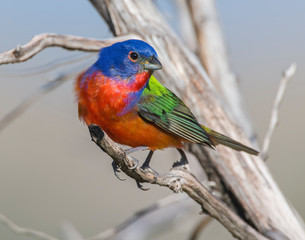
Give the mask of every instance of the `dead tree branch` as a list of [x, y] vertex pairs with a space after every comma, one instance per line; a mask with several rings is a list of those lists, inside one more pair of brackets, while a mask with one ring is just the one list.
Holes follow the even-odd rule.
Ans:
[[[244, 143], [250, 145], [249, 140], [230, 118], [224, 109], [214, 85], [205, 72], [197, 58], [180, 42], [153, 4], [148, 0], [137, 1], [133, 0], [108, 1], [102, 0], [91, 0], [91, 2], [102, 15], [115, 35], [125, 35], [130, 32], [140, 36], [155, 47], [165, 68], [156, 76], [171, 84], [171, 88], [181, 96], [197, 116], [200, 121], [207, 122], [210, 127]], [[301, 223], [283, 196], [261, 158], [249, 155], [242, 152], [236, 152], [224, 147], [218, 147], [217, 153], [209, 151], [198, 145], [192, 145], [191, 150], [199, 159], [206, 158], [215, 166], [223, 181], [236, 199], [243, 217], [260, 232], [271, 238], [294, 239], [300, 239], [305, 238], [305, 231]]]
[[3, 117], [0, 120], [0, 133], [10, 124], [17, 118], [22, 114], [36, 102], [42, 98], [43, 96], [52, 91], [56, 89], [60, 86], [66, 81], [72, 78], [76, 78], [77, 74], [76, 72], [74, 73], [61, 75], [50, 81], [44, 84], [39, 88], [32, 94], [21, 102], [20, 104]]
[[267, 239], [246, 223], [239, 217], [210, 193], [207, 190], [197, 179], [194, 175], [189, 172], [173, 169], [166, 175], [155, 177], [153, 173], [144, 170], [139, 167], [137, 163], [138, 161], [128, 155], [102, 131], [100, 127], [96, 125], [90, 125], [89, 130], [93, 141], [105, 152], [109, 155], [125, 174], [139, 182], [146, 182], [170, 188], [170, 189], [176, 193], [183, 191], [187, 194], [202, 207], [202, 209], [222, 223], [234, 236], [240, 239]]
[[0, 54], [0, 65], [3, 64], [16, 63], [25, 61], [31, 58], [39, 52], [44, 49], [48, 47], [61, 47], [70, 50], [93, 51], [99, 51], [103, 47], [110, 45], [118, 41], [121, 41], [132, 38], [136, 38], [136, 35], [131, 35], [123, 36], [119, 38], [114, 38], [103, 40], [99, 40], [80, 37], [76, 36], [66, 35], [62, 35], [51, 33], [45, 33], [34, 36], [31, 41], [26, 44], [22, 46], [18, 46], [14, 49]]
[[[142, 218], [147, 215], [157, 210], [158, 210], [178, 204], [181, 206], [181, 202], [185, 200], [186, 200], [186, 196], [179, 195], [179, 196], [175, 195], [171, 195], [167, 197], [159, 200], [153, 204], [145, 208], [138, 211], [132, 216], [117, 226], [106, 230], [96, 235], [86, 239], [87, 240], [102, 240], [111, 239], [115, 237], [120, 233], [127, 229], [127, 228], [132, 226], [137, 223], [135, 222], [142, 221], [141, 217]], [[159, 219], [159, 223], [164, 225], [166, 223], [161, 219]], [[150, 227], [154, 224], [150, 222]], [[141, 229], [137, 230], [141, 232]], [[142, 226], [137, 226], [140, 227]]]
[[203, 65], [216, 87], [221, 93], [229, 108], [228, 112], [233, 116], [235, 121], [241, 126], [248, 137], [257, 149], [258, 145], [256, 135], [245, 107], [244, 100], [241, 94], [236, 76], [231, 67], [227, 49], [222, 31], [221, 25], [214, 0], [192, 0], [187, 1], [189, 10], [190, 10], [198, 44], [198, 55]]
[[296, 64], [292, 63], [287, 70], [283, 72], [283, 75], [281, 80], [279, 86], [273, 105], [271, 113], [271, 116], [268, 130], [264, 139], [263, 143], [262, 154], [262, 158], [265, 160], [268, 156], [268, 152], [272, 136], [276, 127], [278, 123], [279, 108], [282, 101], [287, 88], [289, 82], [293, 77], [295, 75], [296, 69]]
[[20, 235], [26, 237], [30, 237], [35, 238], [41, 240], [60, 240], [43, 232], [37, 230], [26, 228], [21, 227], [15, 224], [14, 222], [4, 215], [0, 213], [0, 223], [5, 226], [12, 232], [18, 235]]
[[199, 236], [203, 229], [211, 222], [212, 218], [208, 216], [205, 216], [199, 223], [196, 227], [191, 235], [190, 240], [195, 240], [199, 239]]

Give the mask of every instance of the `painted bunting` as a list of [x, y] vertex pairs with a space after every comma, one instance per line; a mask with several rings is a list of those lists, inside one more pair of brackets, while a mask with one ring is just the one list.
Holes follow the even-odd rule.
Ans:
[[183, 165], [188, 163], [182, 148], [184, 142], [198, 143], [213, 148], [219, 143], [239, 151], [244, 151], [251, 154], [258, 155], [257, 151], [200, 124], [187, 106], [171, 91], [158, 82], [152, 74], [154, 70], [158, 70], [162, 68], [156, 52], [148, 43], [138, 40], [126, 40], [101, 49], [98, 60], [77, 78], [75, 89], [78, 101], [78, 108], [79, 116], [88, 125], [95, 124], [101, 127], [115, 142], [135, 148], [142, 146], [148, 147], [150, 151], [142, 167], [149, 168], [149, 163], [155, 150], [171, 147], [177, 148], [182, 157], [180, 163]]

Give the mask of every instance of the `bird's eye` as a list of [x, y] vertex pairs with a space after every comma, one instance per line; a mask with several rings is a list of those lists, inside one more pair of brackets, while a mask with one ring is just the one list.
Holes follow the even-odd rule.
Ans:
[[137, 61], [138, 57], [139, 57], [138, 53], [134, 52], [130, 52], [129, 55], [129, 59], [134, 62]]

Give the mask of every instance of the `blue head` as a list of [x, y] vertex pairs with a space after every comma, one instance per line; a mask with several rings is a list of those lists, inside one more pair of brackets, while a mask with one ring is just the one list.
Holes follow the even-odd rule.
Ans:
[[116, 43], [108, 47], [102, 48], [99, 54], [99, 58], [94, 65], [97, 69], [101, 70], [105, 76], [110, 77], [117, 77], [125, 79], [130, 77], [140, 72], [145, 71], [150, 71], [157, 70], [162, 68], [162, 66], [158, 59], [156, 51], [150, 45], [143, 41], [131, 39], [126, 41]]

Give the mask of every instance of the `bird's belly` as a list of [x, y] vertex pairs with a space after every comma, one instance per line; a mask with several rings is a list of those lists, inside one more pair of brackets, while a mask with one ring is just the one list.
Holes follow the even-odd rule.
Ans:
[[97, 123], [115, 142], [133, 147], [144, 146], [148, 146], [152, 150], [161, 149], [170, 147], [182, 148], [182, 140], [181, 138], [168, 133], [162, 130], [156, 126], [151, 123], [145, 121], [140, 118], [136, 113], [132, 112], [120, 117], [104, 118], [100, 118]]

